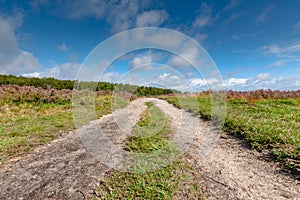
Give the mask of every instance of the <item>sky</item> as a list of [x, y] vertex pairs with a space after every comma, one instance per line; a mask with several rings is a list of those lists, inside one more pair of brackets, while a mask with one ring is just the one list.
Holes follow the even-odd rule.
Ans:
[[[10, 74], [31, 77], [54, 77], [60, 79], [79, 79], [79, 77], [99, 81], [118, 82], [142, 85], [154, 85], [181, 90], [198, 91], [213, 87], [213, 83], [218, 82], [227, 90], [252, 90], [259, 89], [300, 90], [300, 0], [285, 0], [209, 0], [203, 1], [197, 0], [181, 1], [167, 0], [163, 1], [153, 0], [109, 0], [36, 0], [20, 1], [0, 0], [0, 74]], [[169, 31], [172, 36], [159, 34], [143, 37], [136, 35], [126, 38], [121, 35], [130, 30], [142, 29], [145, 27], [159, 27], [165, 31]], [[120, 55], [114, 52], [122, 52], [122, 42], [133, 46], [138, 44], [147, 48], [134, 49]], [[118, 42], [112, 43], [104, 49], [103, 42], [115, 37], [124, 38]], [[187, 42], [172, 34], [173, 30], [191, 39]], [[119, 55], [113, 60], [105, 59], [109, 52]], [[148, 40], [157, 41], [152, 48], [148, 48], [146, 44]], [[95, 61], [94, 66], [83, 67], [91, 60]], [[199, 47], [189, 45], [192, 41], [196, 41]], [[174, 47], [175, 51], [168, 51]], [[206, 67], [204, 63], [209, 63]], [[100, 71], [105, 68], [105, 72]]]

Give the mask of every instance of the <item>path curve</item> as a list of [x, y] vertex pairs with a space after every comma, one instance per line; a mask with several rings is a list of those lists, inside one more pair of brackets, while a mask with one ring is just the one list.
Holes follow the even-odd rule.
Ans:
[[[131, 132], [132, 128], [145, 108], [144, 102], [151, 101], [163, 111], [170, 120], [175, 133], [173, 140], [186, 154], [186, 160], [195, 166], [205, 181], [206, 199], [300, 199], [300, 186], [299, 182], [280, 173], [277, 164], [262, 159], [260, 154], [244, 147], [241, 141], [224, 134], [220, 137], [214, 133], [208, 123], [201, 121], [198, 117], [176, 108], [162, 100], [151, 98], [142, 98], [134, 101], [124, 109], [117, 110], [114, 114], [107, 115], [98, 120], [92, 122], [88, 125], [50, 143], [38, 148], [24, 156], [13, 159], [0, 167], [0, 199], [82, 199], [92, 197], [94, 192], [98, 185], [101, 178], [109, 168], [99, 161], [93, 155], [83, 144], [79, 135], [84, 133], [88, 130], [97, 130], [100, 125], [114, 144], [121, 144]], [[129, 116], [130, 120], [122, 116]], [[125, 119], [129, 120], [128, 124]]]

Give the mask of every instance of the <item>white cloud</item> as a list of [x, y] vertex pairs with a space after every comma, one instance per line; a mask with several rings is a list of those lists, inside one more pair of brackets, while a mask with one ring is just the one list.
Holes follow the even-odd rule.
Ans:
[[218, 80], [214, 78], [205, 79], [197, 78], [193, 78], [189, 80], [192, 87], [196, 89], [204, 89], [208, 87], [206, 86], [212, 86], [217, 83], [218, 83]]
[[269, 65], [268, 67], [280, 67], [285, 65], [288, 61], [286, 60], [279, 60]]
[[187, 79], [178, 72], [175, 70], [169, 67], [164, 65], [163, 65], [152, 67], [150, 71], [140, 71], [139, 69], [135, 68], [132, 69], [126, 73], [121, 76], [120, 77], [118, 82], [125, 83], [127, 83], [137, 85], [142, 85], [146, 86], [153, 85], [158, 85], [162, 87], [184, 91], [188, 91], [190, 90], [189, 85], [188, 79]]
[[41, 10], [45, 11], [49, 11], [57, 15], [63, 15], [71, 19], [80, 19], [84, 17], [87, 17], [92, 16], [98, 19], [104, 16], [104, 14], [108, 11], [104, 10], [106, 9], [108, 3], [104, 2], [106, 1], [92, 0], [87, 1], [81, 0], [66, 0], [62, 1], [58, 0], [31, 0], [30, 3], [31, 7], [33, 11], [40, 12]]
[[193, 37], [193, 40], [194, 38], [197, 42], [202, 43], [207, 37], [208, 36], [207, 33], [201, 33], [197, 32]]
[[[17, 39], [15, 35], [14, 30], [17, 27], [14, 27], [12, 19], [8, 18], [9, 19], [1, 18], [0, 16], [0, 40], [1, 46], [0, 51], [0, 55], [3, 56], [3, 54], [16, 54], [14, 53], [18, 51], [18, 44]], [[3, 58], [2, 56], [1, 61]]]
[[232, 39], [237, 40], [241, 38], [243, 36], [240, 34], [234, 34], [233, 36], [232, 34]]
[[176, 31], [171, 31], [167, 29], [162, 29], [153, 27], [151, 28], [147, 27], [149, 28], [141, 29], [136, 29], [133, 31], [128, 31], [118, 35], [120, 37], [117, 37], [118, 49], [120, 51], [128, 51], [128, 49], [136, 49], [136, 48], [140, 49], [142, 48], [167, 49], [172, 52], [174, 52], [180, 50], [184, 44], [185, 43], [190, 42], [188, 37], [183, 36], [183, 35]]
[[229, 4], [223, 9], [226, 11], [228, 11], [233, 9], [237, 7], [236, 6], [240, 3], [240, 0], [230, 0]]
[[71, 80], [76, 78], [76, 75], [80, 66], [80, 64], [78, 63], [67, 63], [69, 62], [58, 65], [55, 65], [52, 67], [41, 72], [26, 73], [22, 74], [22, 76], [31, 77], [40, 77], [38, 78], [47, 77], [53, 77], [59, 79], [71, 79]]
[[230, 87], [234, 88], [238, 86], [245, 86], [247, 82], [248, 79], [244, 78], [231, 78], [227, 79], [224, 83], [225, 87]]
[[168, 73], [164, 73], [160, 75], [159, 74], [159, 79], [164, 79], [170, 76], [170, 74]]
[[300, 28], [300, 21], [298, 21], [294, 26], [295, 29], [299, 30]]
[[[223, 81], [223, 85], [226, 90], [243, 91], [256, 90], [260, 89], [287, 90], [292, 90], [299, 89], [300, 85], [300, 75], [298, 75], [290, 77], [273, 77], [268, 73], [261, 73], [253, 77], [247, 78], [243, 78], [233, 77], [226, 79]], [[205, 90], [209, 87], [208, 86], [218, 82], [218, 80], [217, 79], [213, 79], [191, 78], [193, 79], [189, 79], [190, 84], [192, 87], [198, 91], [201, 90]]]
[[271, 44], [273, 45], [268, 45], [261, 47], [261, 50], [264, 52], [262, 53], [273, 54], [279, 54], [283, 52], [283, 49], [277, 45], [275, 44]]
[[163, 46], [167, 48], [176, 49], [180, 48], [183, 43], [184, 45], [184, 43], [187, 38], [184, 38], [178, 34], [176, 35], [173, 34], [167, 31], [163, 31], [159, 32], [159, 31], [154, 34], [156, 35], [150, 35], [149, 33], [144, 35], [141, 34], [137, 35], [139, 42], [143, 42], [144, 41], [148, 43], [151, 43], [152, 45]]
[[47, 11], [52, 9], [55, 14], [60, 16], [62, 15], [68, 18], [76, 20], [81, 19], [87, 17], [93, 17], [100, 20], [104, 20], [112, 26], [112, 32], [117, 33], [135, 27], [137, 24], [137, 16], [140, 16], [138, 24], [143, 25], [147, 24], [155, 26], [164, 21], [168, 15], [165, 11], [159, 11], [157, 10], [153, 12], [149, 11], [143, 11], [151, 5], [151, 0], [145, 0], [141, 1], [137, 0], [107, 1], [91, 0], [87, 1], [83, 0], [79, 0], [51, 1], [47, 0], [41, 1], [33, 0], [31, 3], [33, 10], [39, 10], [42, 8], [48, 8]]
[[139, 55], [133, 58], [133, 59], [130, 63], [130, 67], [133, 68], [140, 66], [140, 65], [151, 64], [153, 60], [152, 56], [148, 54], [144, 55]]
[[41, 77], [41, 72], [32, 72], [34, 73], [30, 73], [22, 74], [22, 76], [27, 77], [32, 77], [41, 78], [42, 76]]
[[40, 78], [47, 77], [53, 77], [59, 79], [63, 79], [74, 80], [78, 74], [77, 80], [87, 81], [99, 81], [104, 82], [119, 83], [122, 78], [123, 75], [117, 72], [112, 71], [105, 71], [102, 75], [98, 74], [99, 70], [100, 69], [96, 66], [79, 70], [81, 65], [80, 63], [73, 63], [68, 62], [61, 64], [57, 64], [50, 68], [42, 72], [38, 72], [28, 73], [22, 74], [22, 76], [29, 77], [36, 77]]
[[233, 53], [241, 53], [247, 51], [244, 49], [235, 49], [237, 50], [232, 50]]
[[165, 21], [167, 20], [169, 16], [167, 12], [164, 10], [153, 10], [149, 11], [146, 11], [137, 15], [136, 22], [136, 27], [140, 27], [155, 26], [153, 27], [159, 26]]
[[103, 82], [118, 83], [120, 83], [122, 79], [122, 74], [115, 72], [105, 72], [102, 76], [100, 81]]
[[270, 78], [270, 74], [268, 73], [262, 73], [258, 74], [256, 78], [259, 80], [268, 80]]
[[58, 46], [58, 49], [63, 52], [68, 52], [69, 48], [68, 47], [65, 43], [62, 43], [62, 44]]
[[199, 13], [196, 17], [193, 23], [192, 27], [195, 29], [201, 29], [212, 24], [214, 20], [212, 16], [212, 8], [205, 3], [202, 3], [200, 9]]
[[[273, 77], [268, 73], [261, 73], [253, 77], [247, 78], [243, 78], [233, 77], [223, 80], [223, 85], [224, 89], [228, 90], [241, 91], [245, 91], [262, 89], [285, 90], [292, 90], [299, 89], [300, 85], [300, 75], [289, 77]], [[205, 79], [196, 77], [196, 78], [185, 79], [171, 73], [166, 72], [158, 76], [159, 83], [162, 83], [168, 86], [173, 86], [172, 88], [176, 89], [181, 88], [180, 91], [197, 91], [206, 90], [210, 87], [214, 87], [217, 83], [218, 86], [220, 80], [213, 78]]]
[[[160, 85], [164, 87], [184, 91], [194, 91], [207, 90], [210, 86], [219, 85], [220, 80], [213, 78], [204, 79], [202, 78], [191, 78], [187, 79], [178, 72], [173, 69], [163, 66], [160, 68], [152, 68], [152, 73], [144, 73], [134, 68], [129, 73], [123, 74], [116, 72], [105, 72], [102, 76], [100, 81], [104, 81], [118, 83], [126, 83], [138, 85], [149, 85], [153, 84]], [[292, 77], [273, 77], [268, 73], [260, 73], [254, 77], [246, 78], [231, 77], [223, 81], [223, 85], [226, 90], [244, 91], [262, 89], [267, 89], [292, 90], [299, 89], [300, 85], [300, 74]], [[63, 79], [74, 79], [76, 73], [80, 65], [75, 63], [65, 63], [61, 65], [57, 65], [44, 72], [37, 72], [28, 74], [24, 74], [24, 76], [33, 77], [53, 77]], [[68, 74], [71, 70], [72, 74]], [[161, 71], [162, 73], [156, 74]], [[90, 70], [88, 73], [92, 73]], [[96, 78], [95, 81], [99, 81]]]
[[300, 52], [300, 43], [295, 43], [288, 45], [284, 46], [280, 46], [277, 44], [273, 44], [264, 46], [260, 48], [263, 53], [266, 54], [274, 54], [280, 56], [287, 56]]
[[239, 19], [242, 14], [242, 12], [235, 12], [231, 13], [231, 15], [224, 21], [224, 25], [227, 25], [236, 20]]
[[49, 4], [49, 0], [30, 0], [32, 1], [28, 2], [31, 7], [32, 10], [38, 12], [36, 11], [40, 11], [40, 7], [44, 6]]
[[163, 80], [170, 79], [174, 79], [173, 80], [180, 78], [179, 77], [175, 75], [171, 75], [170, 73], [164, 73], [160, 75], [159, 74], [158, 79]]
[[300, 49], [300, 43], [298, 42], [294, 42], [294, 43], [287, 45], [283, 45], [273, 44], [264, 46], [260, 48], [260, 50], [263, 54], [268, 55], [272, 55], [280, 59], [266, 67], [280, 67], [288, 64], [289, 63], [293, 63], [300, 62], [300, 55], [299, 57]]
[[0, 16], [0, 64], [1, 68], [0, 69], [0, 73], [7, 74], [16, 74], [18, 75], [24, 73], [28, 73], [32, 72], [36, 70], [41, 66], [37, 58], [30, 52], [25, 51], [19, 48], [18, 39], [15, 34], [15, 30], [20, 27], [22, 23], [23, 15], [21, 11], [15, 9], [14, 17], [6, 17]]
[[153, 52], [150, 50], [144, 53], [143, 53], [128, 55], [127, 59], [132, 61], [129, 62], [129, 66], [131, 70], [133, 69], [139, 71], [148, 71], [153, 69], [157, 63], [158, 62], [160, 62], [160, 58], [162, 57], [162, 53], [160, 52]]
[[[112, 29], [114, 33], [122, 31], [127, 30], [130, 28], [134, 27], [135, 23], [135, 19], [138, 13], [141, 8], [141, 6], [137, 0], [132, 0], [130, 1], [120, 1], [121, 3], [118, 2], [114, 3], [109, 3], [108, 5], [109, 13], [107, 13], [107, 21], [112, 25]], [[112, 2], [114, 1], [110, 1], [108, 2]]]
[[176, 68], [189, 66], [190, 65], [189, 62], [188, 62], [179, 56], [175, 56], [175, 54], [167, 63], [168, 66]]
[[59, 15], [63, 15], [71, 19], [81, 19], [87, 17], [94, 17], [97, 19], [103, 19], [112, 26], [112, 32], [116, 33], [131, 28], [135, 25], [135, 19], [140, 9], [141, 11], [148, 2], [139, 2], [138, 0], [122, 1], [104, 1], [92, 0], [88, 1], [82, 0], [66, 0], [63, 1], [48, 2], [47, 6], [54, 4], [54, 6], [52, 5], [59, 13]]
[[54, 77], [60, 79], [75, 79], [77, 72], [80, 66], [80, 64], [78, 63], [67, 63], [69, 62], [61, 64], [60, 65], [56, 65], [51, 68], [43, 73], [44, 76], [50, 77]]
[[181, 54], [172, 56], [170, 60], [166, 64], [172, 67], [179, 68], [190, 66], [192, 65], [189, 63], [196, 63], [198, 58], [198, 49], [194, 48], [189, 48], [182, 52]]
[[257, 22], [264, 23], [268, 20], [271, 14], [275, 7], [275, 5], [273, 4], [271, 4], [267, 6], [257, 18]]
[[189, 80], [182, 76], [177, 72], [172, 70], [173, 71], [169, 71], [165, 72], [152, 80], [156, 84], [164, 86], [165, 88], [169, 88], [181, 91], [192, 91], [193, 89], [189, 83]]
[[207, 84], [206, 80], [198, 78], [192, 78], [194, 79], [190, 79], [190, 84], [194, 87], [200, 87], [208, 85]]
[[300, 50], [300, 43], [298, 44], [297, 44], [290, 46], [285, 49], [284, 48], [284, 52], [292, 53], [299, 52]]
[[224, 80], [224, 87], [228, 90], [238, 90], [242, 91], [255, 90], [261, 89], [286, 90], [292, 90], [299, 89], [300, 83], [300, 75], [288, 77], [273, 77], [268, 73], [261, 73], [256, 76], [257, 77], [247, 78], [231, 78]]
[[32, 71], [38, 69], [40, 66], [40, 64], [38, 60], [34, 56], [32, 53], [25, 51], [21, 51], [11, 59], [4, 67], [5, 72], [7, 73], [11, 73], [18, 74], [28, 71]]
[[185, 33], [185, 34], [189, 35], [194, 39], [200, 43], [203, 43], [208, 36], [208, 35], [205, 28], [212, 25], [216, 21], [220, 14], [221, 13], [214, 14], [213, 11], [212, 6], [211, 6], [206, 3], [201, 3], [201, 5], [194, 20], [189, 24], [187, 24], [184, 26], [178, 26], [178, 30]]

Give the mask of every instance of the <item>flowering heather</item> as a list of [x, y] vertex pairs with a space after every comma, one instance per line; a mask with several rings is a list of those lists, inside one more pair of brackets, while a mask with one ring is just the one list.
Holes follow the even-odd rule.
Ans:
[[72, 90], [65, 89], [59, 90], [49, 87], [46, 89], [44, 89], [40, 87], [29, 86], [9, 85], [0, 85], [0, 102], [3, 103], [15, 102], [22, 103], [26, 102], [45, 103], [63, 103], [70, 102], [72, 97]]
[[[290, 91], [269, 90], [266, 90], [260, 89], [262, 90], [246, 91], [233, 91], [231, 90], [223, 92], [226, 93], [226, 97], [228, 100], [231, 99], [239, 99], [250, 100], [269, 99], [281, 99], [296, 98], [300, 98], [300, 90]], [[197, 93], [195, 94], [199, 97], [207, 97], [210, 93], [210, 91], [202, 91], [204, 92]]]
[[241, 92], [231, 91], [231, 90], [226, 92], [227, 96], [227, 98], [232, 99], [237, 99], [241, 98], [249, 100], [252, 99], [279, 99], [296, 98], [300, 98], [300, 90], [292, 91], [267, 90], [263, 90], [247, 91]]

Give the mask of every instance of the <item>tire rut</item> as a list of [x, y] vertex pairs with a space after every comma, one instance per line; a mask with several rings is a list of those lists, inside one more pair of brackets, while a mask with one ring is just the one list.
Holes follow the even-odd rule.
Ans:
[[[142, 112], [146, 109], [145, 102], [151, 101], [163, 111], [170, 120], [174, 135], [171, 139], [182, 152], [188, 162], [195, 166], [204, 181], [201, 187], [206, 188], [205, 199], [300, 199], [300, 186], [299, 182], [281, 173], [277, 163], [265, 161], [258, 152], [245, 148], [241, 141], [225, 134], [217, 135], [209, 123], [204, 122], [197, 117], [174, 107], [165, 101], [153, 98], [142, 98], [134, 101], [125, 108], [117, 110], [112, 114], [104, 116], [77, 130], [44, 146], [40, 147], [25, 155], [0, 166], [0, 199], [87, 199], [92, 198], [101, 178], [111, 167], [119, 163], [110, 157], [119, 151], [124, 141], [131, 133], [133, 127], [139, 119]], [[109, 149], [108, 142], [120, 148]], [[103, 134], [99, 134], [100, 127]], [[105, 148], [110, 151], [105, 153]], [[98, 152], [104, 152], [100, 156]], [[104, 164], [98, 160], [105, 161]]]

